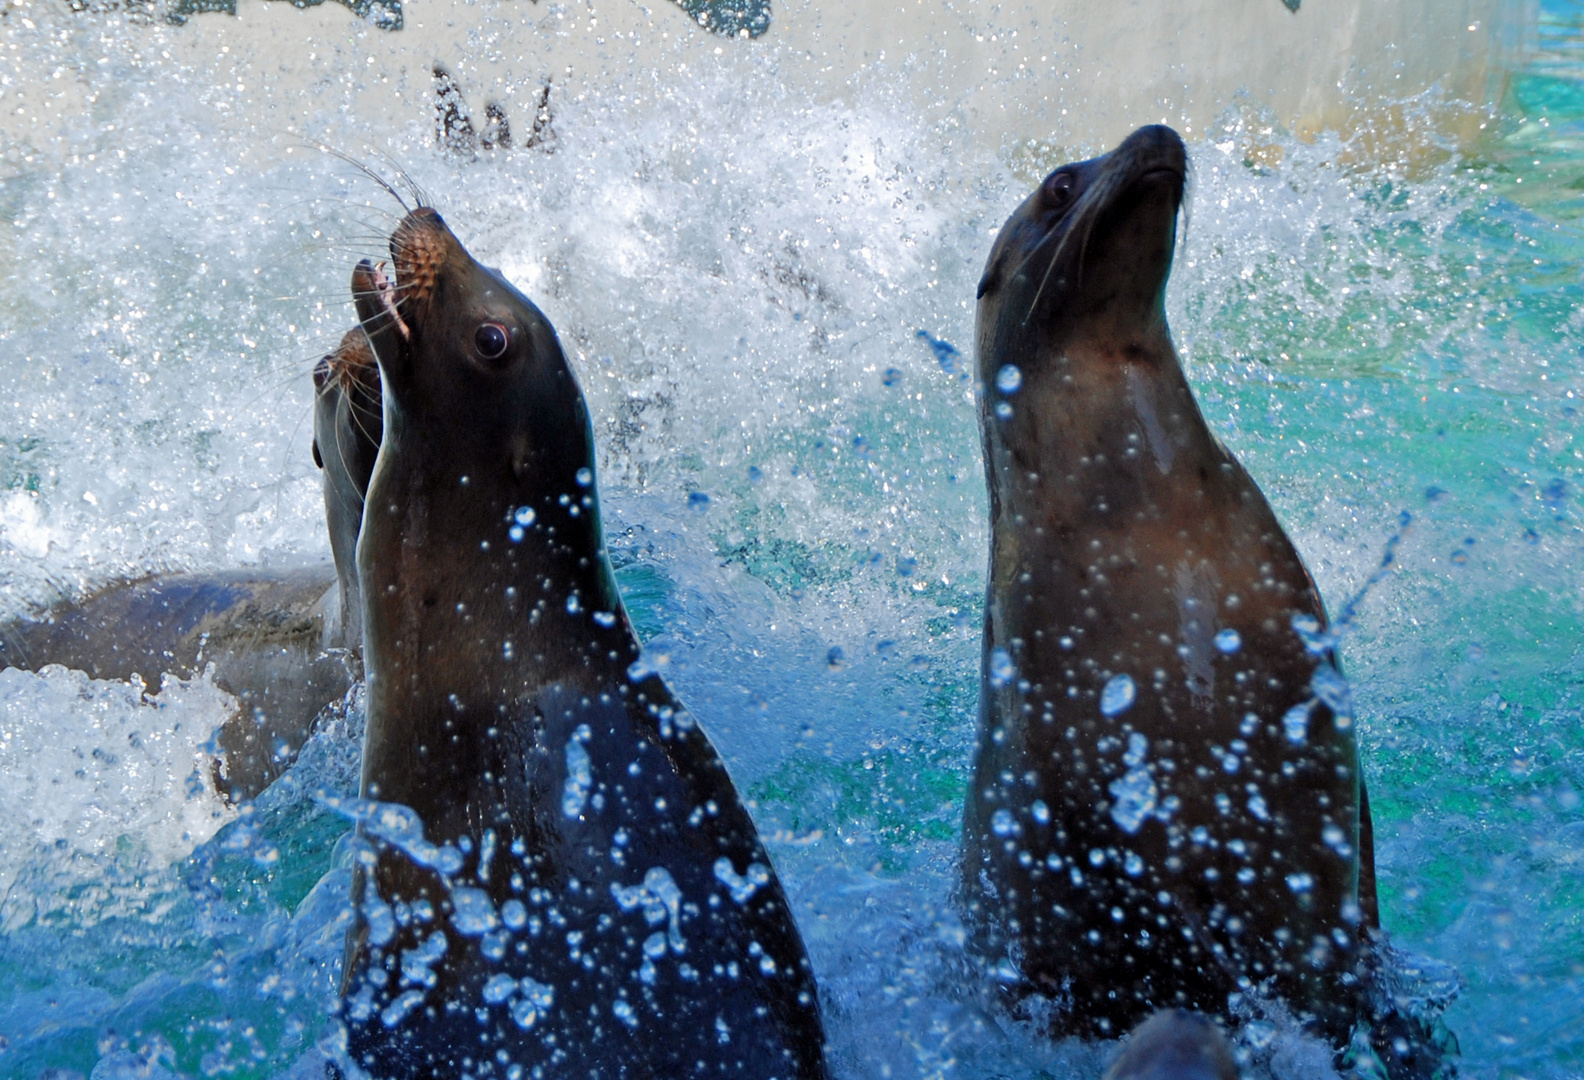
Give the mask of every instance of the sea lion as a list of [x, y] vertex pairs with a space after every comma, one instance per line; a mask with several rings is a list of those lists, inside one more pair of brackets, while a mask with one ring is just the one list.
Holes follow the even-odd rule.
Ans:
[[0, 665], [36, 670], [53, 663], [86, 672], [91, 678], [127, 680], [137, 673], [157, 692], [163, 673], [191, 679], [213, 662], [215, 684], [238, 698], [239, 710], [216, 732], [215, 784], [232, 803], [254, 798], [290, 766], [322, 708], [347, 693], [352, 676], [337, 647], [335, 579], [327, 566], [307, 566], [283, 571], [236, 571], [154, 577], [111, 585], [82, 601], [57, 607], [36, 618], [16, 619], [0, 627]]
[[390, 237], [394, 282], [365, 260], [353, 273], [353, 294], [381, 372], [386, 420], [357, 550], [363, 591], [367, 718], [359, 816], [374, 847], [354, 877], [355, 924], [349, 935], [343, 1008], [352, 1060], [379, 1078], [544, 1075], [825, 1077], [821, 1020], [809, 963], [771, 862], [711, 743], [658, 677], [644, 668], [603, 547], [589, 412], [554, 330], [543, 314], [499, 274], [475, 262], [432, 208], [419, 206]]
[[315, 395], [313, 458], [323, 472], [323, 491], [327, 525], [339, 587], [339, 615], [344, 646], [360, 655], [362, 604], [355, 559], [365, 497], [383, 433], [383, 409], [378, 369], [365, 332], [359, 326], [346, 334], [335, 351], [321, 359], [313, 371]]
[[316, 368], [314, 460], [324, 471], [325, 508], [335, 568], [309, 566], [279, 571], [240, 570], [150, 577], [111, 585], [82, 600], [0, 626], [0, 665], [36, 670], [53, 663], [84, 671], [96, 679], [127, 679], [139, 674], [157, 691], [162, 674], [191, 679], [213, 662], [215, 684], [238, 698], [239, 711], [216, 732], [215, 784], [232, 803], [253, 799], [291, 765], [323, 707], [343, 696], [357, 677], [362, 613], [354, 558], [364, 496], [381, 437], [382, 418], [378, 372], [364, 332], [357, 327]]
[[1000, 968], [1011, 996], [1040, 993], [1055, 1000], [1058, 1031], [1112, 1037], [1162, 1006], [1227, 1015], [1229, 995], [1279, 1000], [1336, 1046], [1344, 1042], [1358, 1013], [1372, 881], [1361, 897], [1361, 788], [1354, 730], [1327, 636], [1325, 610], [1307, 569], [1253, 480], [1207, 428], [1175, 353], [1163, 306], [1188, 162], [1182, 142], [1168, 127], [1143, 127], [1106, 156], [1058, 168], [1012, 214], [996, 240], [979, 287], [977, 342], [981, 424], [992, 519], [977, 752], [965, 812], [962, 889], [976, 948]]
[[1103, 1080], [1238, 1080], [1239, 1074], [1231, 1048], [1225, 1036], [1213, 1022], [1202, 1015], [1182, 1010], [1161, 1010], [1147, 1019], [1127, 1037], [1122, 1052], [1104, 1074]]

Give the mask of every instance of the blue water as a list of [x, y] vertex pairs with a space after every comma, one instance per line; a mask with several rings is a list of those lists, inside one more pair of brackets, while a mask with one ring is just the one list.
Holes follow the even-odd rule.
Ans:
[[[878, 78], [855, 105], [831, 105], [750, 81], [723, 60], [637, 130], [615, 100], [567, 101], [557, 113], [555, 151], [466, 164], [436, 154], [427, 127], [368, 130], [328, 115], [308, 135], [405, 165], [472, 249], [538, 300], [564, 337], [594, 412], [612, 559], [652, 661], [705, 724], [752, 806], [793, 900], [820, 982], [838, 1077], [1097, 1076], [1106, 1048], [1045, 1044], [995, 1012], [959, 967], [961, 932], [948, 900], [976, 707], [986, 501], [970, 385], [973, 288], [995, 227], [1057, 156], [1037, 143], [985, 151], [918, 122]], [[1333, 611], [1362, 588], [1408, 514], [1392, 568], [1363, 595], [1344, 639], [1375, 816], [1384, 925], [1422, 967], [1424, 992], [1461, 986], [1446, 1015], [1470, 1077], [1566, 1077], [1584, 1074], [1584, 385], [1584, 230], [1584, 5], [1545, 0], [1539, 46], [1475, 141], [1457, 152], [1430, 131], [1434, 101], [1406, 104], [1407, 131], [1295, 140], [1237, 103], [1195, 144], [1192, 211], [1167, 300], [1177, 342], [1210, 423], [1256, 476], [1307, 559]], [[65, 158], [9, 147], [0, 179], [0, 387], [0, 604], [10, 614], [142, 569], [196, 569], [325, 558], [317, 479], [308, 451], [309, 365], [349, 324], [347, 269], [389, 223], [392, 204], [340, 162], [274, 136], [248, 155], [217, 140], [201, 94], [172, 102], [158, 68], [62, 12], [30, 29], [6, 21], [0, 42], [109, 55], [98, 108]], [[195, 767], [225, 704], [200, 680], [144, 700], [135, 687], [8, 671], [0, 688], [0, 1077], [311, 1076], [323, 1058], [345, 918], [344, 822], [322, 800], [355, 787], [358, 700], [327, 724], [284, 779], [241, 813], [219, 804]], [[1329, 1055], [1287, 1032], [1243, 1040], [1251, 1075], [1324, 1076]]]

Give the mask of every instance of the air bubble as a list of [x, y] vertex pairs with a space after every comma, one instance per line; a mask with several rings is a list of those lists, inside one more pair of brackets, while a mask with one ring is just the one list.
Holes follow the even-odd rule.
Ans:
[[996, 388], [1003, 394], [1012, 395], [1020, 389], [1023, 381], [1021, 371], [1016, 365], [1008, 364], [1000, 368], [995, 379]]
[[1236, 629], [1226, 628], [1217, 633], [1214, 638], [1214, 643], [1217, 650], [1223, 654], [1230, 655], [1239, 651], [1242, 644], [1241, 636]]

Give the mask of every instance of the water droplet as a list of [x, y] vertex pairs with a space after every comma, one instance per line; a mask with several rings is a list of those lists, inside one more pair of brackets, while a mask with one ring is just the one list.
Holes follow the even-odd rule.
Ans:
[[845, 666], [845, 651], [839, 646], [833, 646], [828, 651], [826, 659], [828, 668], [832, 670], [836, 670]]
[[1226, 628], [1216, 634], [1214, 640], [1215, 646], [1219, 652], [1229, 655], [1239, 651], [1242, 643], [1240, 635], [1236, 629]]
[[1009, 653], [1005, 649], [996, 648], [990, 654], [989, 672], [992, 688], [1001, 689], [1016, 677], [1016, 668]]
[[536, 518], [536, 512], [530, 507], [525, 505], [517, 508], [513, 516], [515, 523], [520, 526], [525, 527], [532, 525]]
[[1003, 807], [996, 810], [991, 816], [991, 828], [996, 835], [1004, 837], [1014, 835], [1017, 830], [1016, 823], [1010, 811]]
[[1321, 701], [1330, 708], [1337, 717], [1351, 717], [1351, 700], [1349, 687], [1345, 679], [1334, 667], [1327, 663], [1317, 668], [1311, 680], [1310, 688]]
[[1007, 395], [1015, 394], [1022, 386], [1022, 375], [1020, 370], [1016, 365], [1008, 364], [1000, 368], [996, 376], [995, 385], [1000, 392]]
[[1013, 410], [1010, 404], [1004, 401], [997, 404], [994, 409], [995, 415], [1000, 419], [1005, 420], [1010, 419], [1013, 415]]
[[1136, 853], [1129, 851], [1126, 856], [1124, 862], [1124, 870], [1129, 876], [1136, 877], [1143, 873], [1144, 867], [1143, 861]]
[[1041, 824], [1048, 823], [1051, 815], [1048, 806], [1041, 800], [1035, 799], [1031, 806], [1031, 811], [1035, 820]]
[[568, 614], [577, 614], [582, 610], [579, 598], [575, 593], [568, 596], [566, 602], [566, 610]]
[[496, 974], [487, 981], [482, 990], [482, 995], [486, 1003], [494, 1005], [505, 1001], [517, 991], [517, 982], [515, 978], [504, 974]]
[[381, 1021], [387, 1027], [396, 1027], [415, 1008], [424, 1001], [424, 993], [416, 990], [408, 990], [393, 1001], [381, 1012]]
[[1336, 643], [1334, 634], [1324, 629], [1318, 618], [1305, 614], [1297, 614], [1292, 617], [1291, 622], [1292, 627], [1304, 643], [1307, 651], [1310, 655], [1321, 655], [1332, 649]]
[[693, 491], [688, 496], [688, 503], [690, 508], [701, 512], [707, 509], [710, 502], [710, 498], [706, 493], [699, 491]]
[[738, 876], [729, 857], [723, 856], [716, 860], [713, 868], [716, 879], [726, 885], [734, 901], [740, 904], [745, 902], [761, 887], [769, 883], [771, 877], [768, 867], [756, 862], [749, 863], [745, 874]]
[[519, 930], [526, 925], [527, 919], [526, 907], [518, 899], [509, 899], [501, 907], [501, 919], [506, 926], [513, 930]]
[[1110, 812], [1113, 819], [1122, 829], [1130, 834], [1137, 833], [1144, 821], [1156, 811], [1159, 792], [1147, 768], [1140, 767], [1132, 769], [1122, 778], [1111, 783], [1108, 788], [1114, 799]]
[[600, 626], [607, 629], [615, 626], [618, 621], [614, 613], [601, 611], [595, 611], [592, 616], [593, 620]]
[[1309, 717], [1313, 702], [1309, 701], [1293, 706], [1284, 714], [1282, 722], [1284, 731], [1288, 740], [1295, 743], [1302, 743], [1306, 741]]
[[1100, 710], [1105, 717], [1114, 717], [1128, 710], [1136, 701], [1136, 686], [1132, 678], [1126, 674], [1119, 674], [1110, 678], [1103, 687], [1100, 699]]
[[1296, 893], [1308, 892], [1313, 886], [1313, 876], [1307, 873], [1293, 873], [1286, 876], [1286, 882], [1290, 890]]
[[497, 916], [489, 895], [481, 889], [469, 887], [458, 887], [452, 890], [451, 898], [454, 909], [453, 924], [460, 933], [469, 936], [480, 936], [497, 926]]
[[587, 467], [583, 467], [578, 469], [575, 475], [576, 481], [580, 487], [587, 488], [591, 486], [594, 478], [592, 470]]
[[593, 781], [590, 755], [582, 744], [590, 738], [592, 733], [589, 725], [583, 724], [578, 727], [565, 747], [566, 778], [564, 784], [562, 809], [565, 817], [575, 820], [582, 814], [592, 787]]

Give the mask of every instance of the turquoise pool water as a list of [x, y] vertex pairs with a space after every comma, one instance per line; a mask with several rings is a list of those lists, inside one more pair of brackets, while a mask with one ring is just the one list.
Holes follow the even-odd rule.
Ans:
[[[469, 245], [539, 300], [566, 340], [594, 412], [613, 561], [652, 658], [707, 727], [748, 797], [792, 895], [821, 984], [838, 1077], [1096, 1076], [1105, 1048], [1047, 1045], [997, 1015], [963, 971], [949, 888], [976, 706], [986, 524], [970, 369], [973, 287], [995, 228], [1059, 152], [1035, 145], [980, 152], [951, 129], [921, 127], [881, 83], [839, 107], [752, 82], [725, 63], [674, 94], [664, 117], [635, 131], [615, 100], [568, 102], [556, 114], [554, 151], [462, 163], [436, 154], [425, 126], [379, 131], [321, 117], [311, 136], [400, 158]], [[1168, 298], [1177, 343], [1210, 422], [1261, 482], [1337, 612], [1375, 573], [1388, 540], [1401, 532], [1393, 567], [1361, 597], [1344, 640], [1375, 813], [1384, 924], [1419, 967], [1424, 994], [1460, 987], [1446, 1014], [1470, 1077], [1566, 1077], [1584, 1074], [1584, 320], [1584, 5], [1546, 0], [1539, 46], [1476, 141], [1458, 153], [1415, 138], [1366, 167], [1345, 138], [1300, 142], [1233, 102], [1217, 129], [1193, 143], [1193, 206]], [[310, 363], [351, 324], [345, 278], [394, 208], [341, 163], [263, 131], [260, 155], [217, 143], [201, 91], [173, 100], [154, 69], [65, 12], [30, 29], [6, 22], [7, 41], [111, 57], [82, 153], [61, 160], [10, 148], [0, 180], [0, 386], [0, 602], [10, 614], [131, 572], [324, 558], [317, 477], [307, 450]], [[344, 823], [322, 799], [355, 786], [357, 701], [325, 725], [289, 775], [244, 813], [217, 804], [194, 765], [225, 704], [201, 681], [144, 700], [134, 687], [8, 671], [0, 682], [0, 1077], [314, 1076], [345, 925]], [[1286, 1032], [1256, 1033], [1243, 1046], [1253, 1075], [1322, 1076], [1328, 1056]]]

